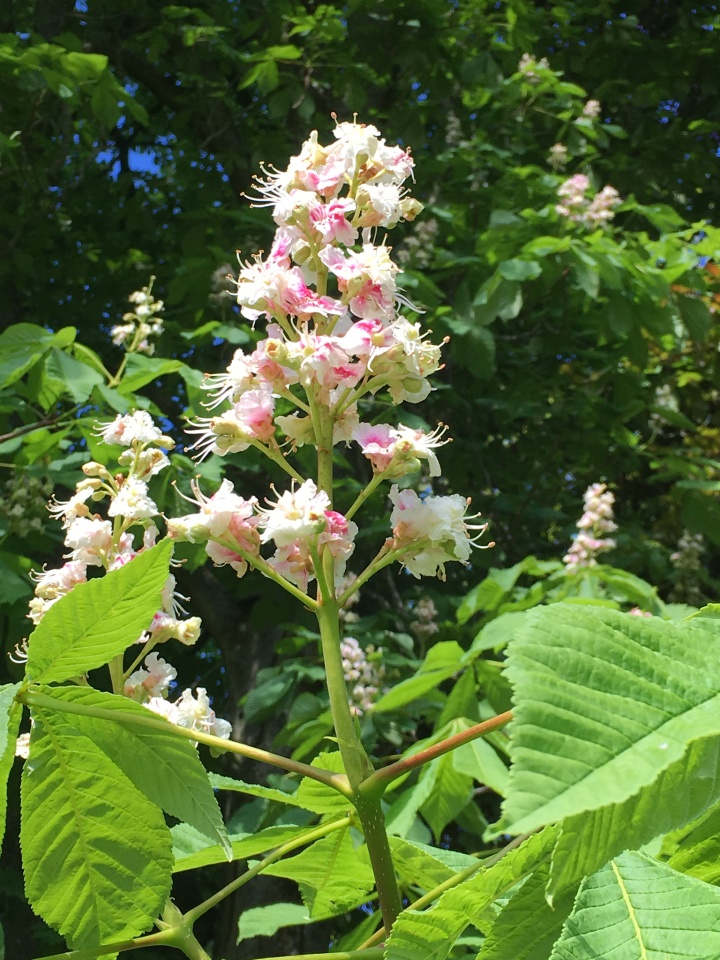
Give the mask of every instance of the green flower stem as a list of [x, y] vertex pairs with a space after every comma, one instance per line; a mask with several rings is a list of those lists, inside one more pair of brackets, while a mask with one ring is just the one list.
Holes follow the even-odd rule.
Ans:
[[111, 722], [144, 727], [165, 733], [169, 732], [179, 737], [208, 745], [220, 751], [234, 752], [244, 757], [266, 763], [312, 779], [331, 787], [348, 798], [353, 794], [347, 779], [344, 775], [325, 770], [248, 745], [236, 741], [223, 739], [206, 733], [178, 726], [148, 710], [148, 717], [120, 713], [116, 710], [110, 710], [100, 707], [60, 700], [31, 688], [20, 694], [17, 699], [31, 708], [48, 709], [66, 713], [93, 717]]
[[261, 861], [205, 901], [189, 911], [184, 916], [185, 922], [191, 926], [202, 916], [256, 876], [273, 863], [299, 847], [304, 846], [337, 830], [348, 827], [353, 820], [349, 815], [338, 820], [323, 824], [310, 830], [280, 846]]
[[295, 480], [301, 483], [304, 482], [303, 476], [288, 463], [286, 459], [280, 451], [269, 446], [258, 440], [248, 438], [250, 444], [253, 448], [258, 450], [279, 466]]
[[361, 793], [370, 796], [381, 795], [389, 784], [410, 771], [507, 724], [512, 718], [512, 712], [508, 711], [476, 724], [468, 729], [441, 741], [409, 757], [400, 760], [374, 773], [362, 783], [359, 789]]
[[[482, 869], [488, 869], [506, 856], [509, 852], [522, 844], [531, 834], [525, 834], [515, 838], [497, 853], [469, 867], [450, 878], [407, 906], [405, 910], [420, 910], [428, 906], [445, 892], [469, 879]], [[359, 947], [365, 957], [365, 951], [373, 947], [387, 936], [385, 925]], [[515, 877], [507, 887], [513, 886], [517, 881]], [[533, 869], [538, 865], [534, 862]]]
[[123, 695], [124, 691], [124, 672], [123, 654], [119, 654], [109, 662], [108, 666], [110, 673], [113, 693], [117, 695]]
[[354, 580], [352, 584], [338, 599], [338, 604], [341, 609], [350, 597], [356, 592], [374, 575], [382, 569], [407, 554], [407, 548], [391, 550], [391, 546], [393, 542], [390, 538], [385, 543], [376, 556], [360, 575]]
[[346, 519], [350, 519], [372, 494], [383, 480], [383, 472], [373, 474], [372, 478], [362, 492], [358, 496], [349, 509], [344, 514]]
[[271, 579], [306, 606], [309, 610], [315, 611], [318, 605], [316, 600], [306, 594], [280, 574], [265, 560], [260, 556], [244, 550], [233, 540], [225, 540], [221, 537], [212, 538], [221, 545], [226, 547], [239, 555], [247, 562], [249, 566]]
[[147, 655], [152, 651], [157, 644], [157, 640], [151, 637], [144, 645], [139, 655], [135, 659], [127, 670], [123, 674], [123, 682], [127, 680], [130, 675], [137, 669], [145, 657]]

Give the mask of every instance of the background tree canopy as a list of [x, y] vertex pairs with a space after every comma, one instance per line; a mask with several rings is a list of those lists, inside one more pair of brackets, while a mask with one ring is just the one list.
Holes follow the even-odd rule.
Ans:
[[[471, 493], [497, 544], [439, 585], [389, 573], [361, 595], [359, 637], [387, 650], [387, 669], [402, 678], [436, 641], [470, 642], [469, 624], [502, 611], [500, 602], [537, 603], [536, 585], [567, 549], [587, 485], [602, 480], [614, 490], [619, 531], [613, 565], [656, 584], [661, 600], [697, 604], [714, 597], [720, 551], [720, 442], [718, 350], [720, 153], [718, 5], [680, 0], [532, 3], [525, 0], [353, 0], [341, 5], [273, 0], [210, 0], [191, 6], [108, 0], [10, 0], [0, 12], [0, 228], [7, 252], [0, 262], [0, 455], [3, 489], [0, 553], [2, 620], [6, 651], [27, 634], [28, 569], [60, 560], [61, 537], [42, 506], [53, 486], [73, 489], [80, 463], [98, 453], [91, 426], [141, 403], [180, 441], [183, 416], [201, 414], [198, 370], [221, 371], [239, 346], [257, 339], [228, 294], [236, 248], [245, 259], [271, 242], [271, 218], [244, 198], [262, 164], [283, 166], [313, 128], [330, 140], [333, 118], [377, 124], [388, 141], [411, 146], [417, 162], [416, 195], [427, 209], [395, 242], [407, 297], [420, 307], [436, 341], [448, 336], [445, 368], [418, 424], [448, 423], [453, 436], [436, 489]], [[177, 667], [206, 686], [244, 739], [311, 757], [329, 730], [317, 682], [314, 640], [274, 585], [257, 577], [238, 582], [191, 553], [181, 583], [205, 625], [202, 643]], [[130, 295], [154, 275], [153, 294], [165, 300], [165, 331], [152, 358], [134, 357], [120, 383], [101, 375], [119, 368], [124, 354], [109, 339]], [[591, 194], [611, 184], [623, 199], [610, 225], [573, 220], [557, 212], [559, 185], [575, 173], [589, 176]], [[18, 900], [16, 853], [10, 848], [3, 862], [3, 915], [21, 917], [11, 955], [33, 956], [59, 947]], [[370, 741], [399, 746], [439, 719], [438, 701], [397, 718], [381, 712], [366, 730]], [[254, 461], [204, 464], [208, 482], [227, 474], [243, 494], [260, 480]], [[238, 903], [216, 925], [217, 956], [248, 957], [247, 940], [236, 947]], [[673, 558], [687, 535], [702, 535], [702, 560], [689, 575]], [[424, 635], [414, 611], [424, 597], [439, 609], [437, 633]], [[470, 601], [457, 623], [457, 601], [482, 582], [498, 585]], [[175, 459], [189, 479], [197, 469], [180, 446]], [[488, 698], [501, 709], [508, 693], [500, 683]], [[167, 487], [159, 500], [172, 513], [178, 495]], [[368, 472], [360, 457], [347, 465], [355, 477]], [[510, 579], [486, 574], [519, 564]], [[549, 153], [558, 142], [566, 147], [566, 158]], [[313, 927], [305, 946], [323, 941]], [[378, 504], [377, 530], [386, 522]]]

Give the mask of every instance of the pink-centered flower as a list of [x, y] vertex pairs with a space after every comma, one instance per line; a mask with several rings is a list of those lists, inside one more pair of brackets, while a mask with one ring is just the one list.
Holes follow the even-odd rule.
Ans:
[[261, 517], [260, 524], [262, 528], [261, 542], [266, 543], [272, 539], [278, 547], [288, 546], [296, 540], [309, 538], [321, 532], [325, 525], [325, 511], [330, 508], [330, 499], [324, 491], [319, 491], [312, 480], [306, 480], [303, 484], [280, 495], [276, 503], [267, 508], [259, 508], [258, 513]]
[[466, 515], [469, 501], [460, 495], [419, 497], [415, 491], [407, 489], [401, 491], [394, 485], [391, 489], [389, 496], [394, 506], [391, 516], [394, 538], [394, 547], [408, 550], [401, 559], [404, 566], [415, 576], [438, 576], [443, 580], [445, 563], [453, 560], [468, 563], [471, 551], [487, 528], [487, 524], [468, 523], [480, 515]]

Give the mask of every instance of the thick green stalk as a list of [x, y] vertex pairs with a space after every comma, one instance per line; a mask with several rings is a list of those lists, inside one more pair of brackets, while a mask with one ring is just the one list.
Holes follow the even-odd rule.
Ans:
[[363, 780], [374, 771], [356, 731], [355, 721], [351, 714], [340, 649], [338, 604], [332, 600], [326, 603], [321, 602], [316, 613], [318, 619], [331, 711], [343, 761], [351, 789], [355, 791]]

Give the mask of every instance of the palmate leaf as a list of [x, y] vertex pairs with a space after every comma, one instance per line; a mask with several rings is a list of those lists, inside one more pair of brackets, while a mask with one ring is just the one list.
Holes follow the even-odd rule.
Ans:
[[653, 618], [641, 618], [601, 608], [556, 604], [530, 612], [525, 626], [508, 648], [508, 674], [514, 687], [515, 717], [511, 727], [513, 765], [501, 822], [496, 827], [496, 833], [520, 833], [590, 810], [623, 802], [660, 777], [660, 773], [682, 758], [690, 741], [720, 734], [720, 623], [701, 619], [672, 624]]
[[48, 711], [46, 716], [37, 712], [31, 739], [31, 752], [23, 770], [21, 840], [26, 895], [32, 907], [46, 922], [64, 936], [72, 948], [82, 948], [133, 937], [148, 929], [169, 895], [172, 863], [171, 835], [160, 809], [144, 797], [94, 742], [65, 720], [66, 716]]
[[573, 910], [551, 955], [551, 960], [657, 960], [688, 960], [693, 957], [707, 960], [720, 956], [720, 890], [693, 878], [684, 876], [671, 868], [639, 853], [625, 853], [582, 882]]
[[374, 877], [370, 866], [366, 847], [354, 848], [349, 828], [344, 828], [317, 841], [297, 856], [283, 860], [266, 868], [264, 874], [295, 880], [298, 884], [301, 895], [313, 920], [338, 915], [360, 905], [369, 899], [374, 888]]
[[14, 698], [21, 684], [9, 684], [0, 687], [0, 848], [4, 838], [7, 807], [7, 781], [15, 756], [16, 741], [22, 712], [22, 707]]
[[662, 771], [656, 781], [621, 803], [603, 807], [598, 810], [568, 818], [562, 822], [560, 835], [553, 852], [551, 874], [548, 889], [551, 899], [555, 893], [596, 871], [612, 857], [627, 849], [637, 849], [655, 837], [682, 826], [695, 819], [720, 798], [720, 737], [710, 737], [691, 743], [683, 757]]
[[449, 954], [455, 942], [469, 925], [489, 924], [493, 915], [487, 910], [496, 899], [506, 893], [522, 879], [532, 873], [540, 863], [548, 859], [556, 834], [556, 828], [549, 827], [525, 841], [521, 846], [510, 852], [498, 863], [444, 893], [434, 906], [424, 911], [407, 910], [400, 914], [387, 941], [386, 960], [444, 960]]
[[137, 556], [126, 565], [99, 578], [80, 584], [50, 607], [31, 636], [28, 648], [27, 676], [31, 681], [44, 683], [61, 682], [103, 665], [136, 641], [143, 631], [147, 629], [160, 606], [162, 590], [167, 580], [172, 543], [166, 540]]
[[[166, 730], [141, 725], [149, 717], [159, 720], [144, 707], [126, 698], [101, 692], [85, 687], [48, 687], [41, 691], [62, 703], [103, 709], [113, 714], [112, 721], [76, 714], [64, 714], [65, 728], [72, 728], [92, 740], [146, 797], [171, 815], [189, 824], [222, 846], [226, 859], [231, 861], [232, 853], [220, 810], [206, 772], [192, 743], [175, 735], [169, 723]], [[54, 719], [45, 712], [46, 723], [52, 725]]]

